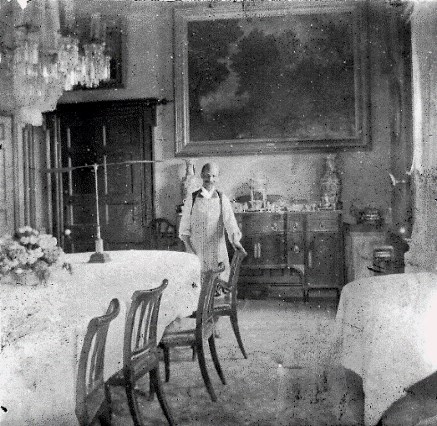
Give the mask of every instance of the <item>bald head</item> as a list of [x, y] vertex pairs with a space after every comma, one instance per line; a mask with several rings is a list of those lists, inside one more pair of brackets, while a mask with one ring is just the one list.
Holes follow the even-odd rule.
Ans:
[[203, 187], [209, 191], [214, 188], [216, 182], [219, 174], [219, 168], [217, 164], [215, 163], [207, 163], [202, 167], [201, 172], [201, 177], [203, 181]]
[[219, 166], [215, 163], [211, 163], [213, 162], [204, 164], [201, 170], [201, 175], [205, 174], [203, 173], [214, 172], [218, 177], [219, 171]]

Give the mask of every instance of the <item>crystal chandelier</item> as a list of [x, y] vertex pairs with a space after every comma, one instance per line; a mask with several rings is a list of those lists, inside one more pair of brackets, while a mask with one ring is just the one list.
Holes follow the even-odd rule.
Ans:
[[37, 34], [33, 33], [25, 28], [18, 28], [16, 32], [16, 41], [15, 46], [10, 52], [14, 75], [23, 74], [29, 83], [42, 77], [46, 83], [58, 80], [62, 83], [64, 90], [72, 90], [74, 86], [79, 85], [86, 88], [95, 88], [103, 81], [108, 80], [110, 76], [110, 57], [105, 51], [106, 47], [105, 42], [94, 42], [81, 45], [77, 37], [71, 36], [58, 36], [58, 48], [53, 51], [45, 51], [37, 39]]
[[90, 88], [97, 87], [100, 83], [102, 81], [108, 80], [110, 76], [110, 57], [105, 54], [105, 43], [90, 43], [83, 46], [84, 54], [79, 56], [79, 60], [77, 76], [77, 84]]
[[92, 15], [89, 19], [92, 34], [88, 37], [86, 42], [82, 42], [70, 27], [70, 34], [66, 34], [65, 28], [61, 35], [58, 2], [53, 0], [32, 0], [24, 10], [16, 6], [12, 13], [13, 23], [11, 33], [6, 38], [1, 34], [0, 40], [9, 40], [9, 44], [0, 42], [0, 68], [12, 82], [13, 95], [16, 109], [32, 110], [41, 112], [53, 110], [63, 91], [69, 91], [76, 87], [85, 88], [93, 88], [98, 87], [100, 83], [110, 78], [110, 57], [106, 51], [104, 28], [99, 14]]

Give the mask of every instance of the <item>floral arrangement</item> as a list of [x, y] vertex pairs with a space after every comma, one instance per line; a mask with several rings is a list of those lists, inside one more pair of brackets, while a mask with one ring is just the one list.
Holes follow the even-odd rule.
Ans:
[[57, 239], [49, 234], [40, 233], [38, 230], [34, 229], [29, 226], [26, 226], [19, 229], [13, 236], [9, 235], [0, 238], [0, 275], [13, 274], [20, 275], [30, 271], [34, 272], [41, 282], [46, 281], [50, 274], [50, 269], [57, 266], [71, 270], [70, 266], [64, 262], [64, 252], [61, 248], [57, 246]]

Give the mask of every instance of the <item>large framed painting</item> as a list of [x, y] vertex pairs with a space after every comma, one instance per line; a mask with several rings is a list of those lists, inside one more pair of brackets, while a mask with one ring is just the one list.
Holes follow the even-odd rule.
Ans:
[[326, 150], [355, 148], [362, 149], [370, 147], [368, 52], [366, 14], [361, 2], [285, 2], [264, 2], [260, 4], [211, 2], [208, 6], [184, 7], [176, 8], [174, 12], [175, 44], [175, 86], [176, 156], [198, 156], [288, 152], [294, 150]]

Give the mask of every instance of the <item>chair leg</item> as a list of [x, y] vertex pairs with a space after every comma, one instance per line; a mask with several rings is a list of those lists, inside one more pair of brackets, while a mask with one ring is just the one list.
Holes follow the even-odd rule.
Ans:
[[170, 407], [167, 402], [163, 389], [162, 384], [160, 377], [159, 370], [159, 365], [156, 368], [150, 371], [150, 375], [151, 381], [156, 392], [158, 400], [169, 425], [171, 426], [175, 425], [172, 413]]
[[240, 333], [239, 329], [237, 313], [233, 313], [230, 315], [230, 319], [232, 327], [238, 343], [240, 349], [245, 359], [247, 359], [247, 355], [245, 351]]
[[196, 359], [196, 348], [194, 344], [192, 347], [192, 361], [195, 361]]
[[110, 387], [109, 385], [105, 385], [105, 396], [106, 400], [105, 403], [106, 405], [105, 410], [102, 416], [99, 420], [102, 426], [110, 426], [112, 422], [112, 409], [111, 392]]
[[213, 362], [217, 372], [223, 384], [227, 384], [220, 364], [216, 348], [214, 335], [212, 334], [208, 340]]
[[155, 400], [154, 399], [155, 390], [154, 388], [152, 376], [152, 374], [150, 371], [149, 376], [149, 396], [148, 400], [151, 401]]
[[109, 409], [108, 411], [107, 411], [99, 416], [98, 419], [100, 426], [111, 426], [112, 422], [111, 421], [111, 413]]
[[205, 355], [203, 338], [202, 341], [198, 343], [196, 347], [197, 349], [197, 354], [199, 365], [204, 382], [207, 389], [210, 395], [212, 401], [214, 402], [218, 401], [211, 383], [207, 369]]
[[131, 384], [126, 385], [125, 389], [127, 397], [129, 409], [133, 422], [134, 426], [142, 426], [140, 411], [140, 408], [136, 398], [135, 391], [135, 387], [133, 383], [129, 383]]
[[163, 351], [164, 360], [165, 368], [165, 381], [168, 382], [170, 378], [170, 356], [169, 349], [166, 345], [162, 347]]

